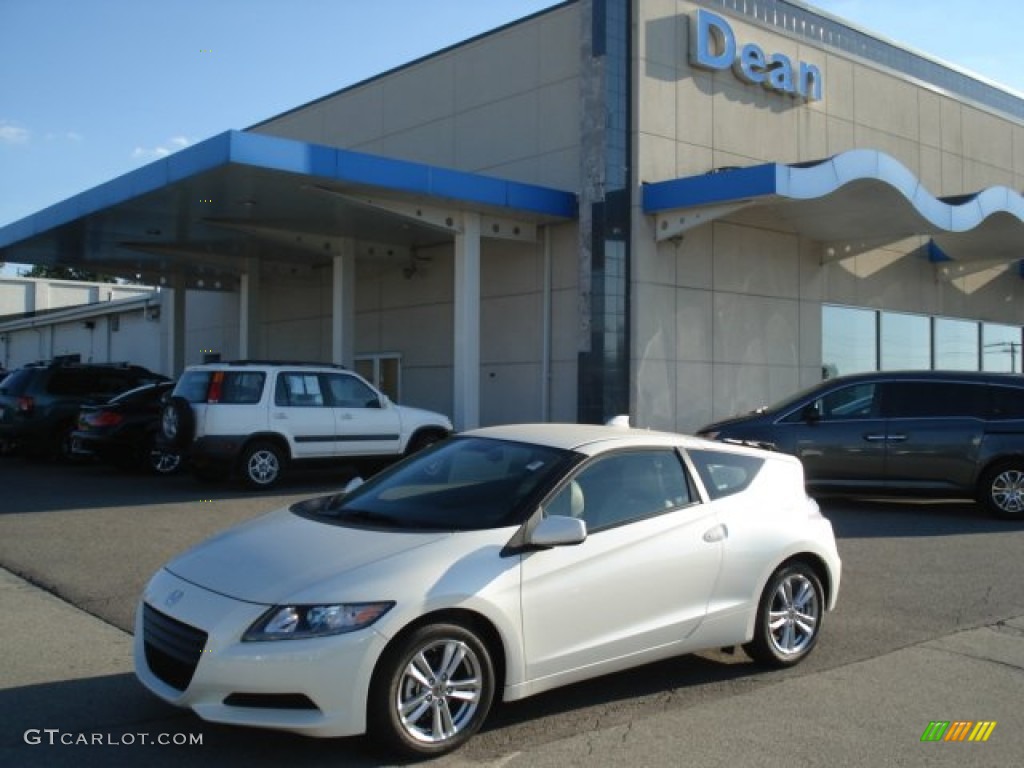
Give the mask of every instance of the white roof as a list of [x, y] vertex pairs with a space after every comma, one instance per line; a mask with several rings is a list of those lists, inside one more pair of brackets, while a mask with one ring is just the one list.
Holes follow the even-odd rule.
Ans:
[[482, 428], [461, 433], [465, 435], [524, 442], [590, 454], [598, 453], [613, 443], [619, 448], [625, 445], [648, 446], [674, 446], [684, 448], [699, 448], [766, 455], [764, 451], [679, 434], [624, 427], [582, 424], [554, 423], [536, 423], [532, 424], [513, 424]]

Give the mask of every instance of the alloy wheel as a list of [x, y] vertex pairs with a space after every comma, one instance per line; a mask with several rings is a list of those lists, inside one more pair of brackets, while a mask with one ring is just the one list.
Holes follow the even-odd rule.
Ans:
[[452, 639], [443, 639], [423, 646], [411, 659], [401, 674], [395, 704], [398, 718], [409, 737], [419, 742], [439, 744], [454, 738], [471, 722], [480, 704], [484, 682], [481, 663], [475, 652], [464, 642]]
[[815, 585], [802, 573], [794, 572], [782, 579], [774, 592], [769, 613], [769, 626], [771, 642], [778, 653], [785, 657], [802, 653], [815, 638], [821, 611], [820, 599]]

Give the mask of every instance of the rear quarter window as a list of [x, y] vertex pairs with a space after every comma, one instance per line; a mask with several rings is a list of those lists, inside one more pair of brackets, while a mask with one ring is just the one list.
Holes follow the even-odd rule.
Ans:
[[748, 488], [763, 467], [765, 460], [759, 457], [729, 452], [709, 450], [690, 450], [688, 453], [711, 499], [718, 499], [739, 493]]
[[20, 396], [26, 392], [32, 380], [32, 370], [28, 369], [22, 369], [10, 373], [0, 384], [0, 390], [4, 394], [14, 396]]
[[182, 376], [174, 390], [174, 396], [183, 398], [192, 403], [205, 403], [211, 376], [211, 371], [187, 371]]

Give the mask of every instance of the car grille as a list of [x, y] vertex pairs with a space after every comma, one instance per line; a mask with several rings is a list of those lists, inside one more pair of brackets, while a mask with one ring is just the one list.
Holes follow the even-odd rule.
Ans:
[[208, 638], [207, 633], [165, 615], [145, 603], [143, 618], [144, 644], [146, 661], [153, 674], [168, 685], [180, 691], [184, 691], [190, 683]]

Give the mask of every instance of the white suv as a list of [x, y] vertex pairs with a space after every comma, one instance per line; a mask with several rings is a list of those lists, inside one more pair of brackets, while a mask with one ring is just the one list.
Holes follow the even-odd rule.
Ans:
[[260, 362], [243, 361], [192, 366], [183, 373], [161, 415], [164, 441], [187, 456], [195, 474], [206, 479], [226, 476], [236, 469], [248, 486], [262, 490], [276, 484], [289, 462], [362, 458], [395, 458], [414, 452], [451, 434], [452, 422], [444, 415], [394, 404], [359, 375], [340, 366], [318, 363]]

